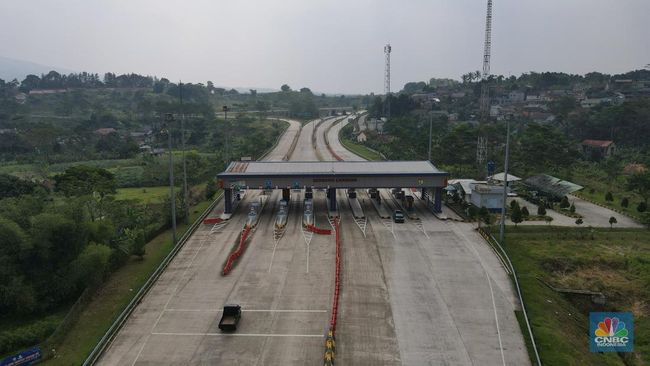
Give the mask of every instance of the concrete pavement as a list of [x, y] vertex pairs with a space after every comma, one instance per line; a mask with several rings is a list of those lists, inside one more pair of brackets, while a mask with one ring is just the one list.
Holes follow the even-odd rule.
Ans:
[[[279, 205], [280, 192], [273, 192], [244, 254], [229, 276], [221, 276], [221, 270], [240, 233], [248, 205], [262, 193], [251, 189], [230, 221], [221, 231], [210, 234], [210, 226], [202, 226], [193, 235], [128, 320], [99, 362], [103, 365], [312, 365], [323, 364], [324, 334], [328, 328], [333, 290], [335, 245], [333, 236], [314, 235], [309, 241], [301, 231], [302, 193], [292, 192], [287, 230], [277, 242], [273, 240], [274, 215]], [[337, 196], [342, 225], [342, 282], [337, 337], [337, 365], [530, 365], [514, 312], [518, 305], [508, 278], [500, 263], [470, 224], [440, 221], [426, 211], [421, 202], [416, 203], [421, 222], [409, 220], [404, 224], [395, 224], [379, 218], [367, 195], [359, 191], [359, 200], [368, 220], [365, 236], [354, 221], [344, 192], [340, 190]], [[225, 335], [216, 328], [225, 303], [240, 303], [244, 309], [237, 333]], [[303, 126], [292, 160], [318, 160], [310, 139], [315, 120]], [[316, 227], [327, 227], [325, 192], [315, 191]], [[343, 126], [343, 121], [330, 129], [328, 140], [337, 153], [346, 159], [356, 159], [339, 144], [336, 135]], [[268, 159], [282, 157], [296, 132], [290, 128]], [[318, 144], [319, 156], [332, 158], [323, 144]], [[223, 212], [220, 204], [213, 215]]]

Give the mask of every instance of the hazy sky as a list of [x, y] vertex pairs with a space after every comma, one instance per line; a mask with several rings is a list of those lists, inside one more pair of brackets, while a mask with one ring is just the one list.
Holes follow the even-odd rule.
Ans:
[[[279, 88], [284, 82], [295, 88], [306, 86], [315, 91], [355, 93], [383, 92], [383, 45], [390, 41], [392, 48], [392, 90], [397, 91], [408, 81], [427, 80], [431, 77], [459, 78], [462, 73], [482, 68], [486, 0], [229, 0], [19, 0], [0, 0], [0, 55], [80, 71], [148, 74], [195, 82], [213, 81], [217, 85]], [[496, 74], [518, 74], [529, 71], [559, 71], [583, 73], [595, 70], [612, 73], [642, 68], [650, 62], [650, 0], [494, 0], [492, 72]]]

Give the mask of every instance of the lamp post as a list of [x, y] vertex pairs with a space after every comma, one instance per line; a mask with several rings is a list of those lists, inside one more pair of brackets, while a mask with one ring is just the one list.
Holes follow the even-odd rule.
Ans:
[[171, 205], [172, 236], [173, 242], [174, 247], [177, 241], [176, 230], [176, 211], [175, 202], [174, 185], [173, 166], [172, 143], [171, 128], [171, 124], [174, 119], [173, 114], [167, 113], [165, 116], [165, 122], [168, 139], [169, 170], [170, 197]]
[[507, 202], [508, 176], [509, 152], [510, 130], [510, 121], [511, 117], [509, 114], [506, 119], [506, 129], [507, 127], [506, 142], [505, 156], [504, 167], [504, 182], [503, 199], [501, 213], [500, 232], [499, 241], [502, 245], [504, 241], [505, 229], [505, 214]]
[[222, 108], [222, 109], [224, 113], [224, 124], [226, 129], [225, 134], [226, 140], [225, 144], [226, 156], [226, 166], [230, 161], [230, 144], [229, 146], [230, 140], [230, 131], [227, 120], [227, 113], [229, 109], [225, 104]]
[[179, 94], [181, 114], [181, 142], [182, 154], [183, 176], [183, 202], [184, 222], [189, 225], [189, 199], [188, 194], [187, 175], [186, 158], [185, 139], [184, 116], [183, 103], [182, 84], [183, 83], [179, 82]]
[[428, 151], [428, 159], [430, 163], [431, 161], [431, 156], [432, 138], [432, 125], [433, 115], [431, 115], [429, 121], [429, 132]]

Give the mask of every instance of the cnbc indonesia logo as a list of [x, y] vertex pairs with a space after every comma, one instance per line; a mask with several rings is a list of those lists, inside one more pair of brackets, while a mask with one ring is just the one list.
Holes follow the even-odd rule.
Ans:
[[592, 352], [631, 352], [633, 349], [633, 338], [632, 317], [632, 313], [590, 313], [590, 329], [591, 331], [590, 348]]

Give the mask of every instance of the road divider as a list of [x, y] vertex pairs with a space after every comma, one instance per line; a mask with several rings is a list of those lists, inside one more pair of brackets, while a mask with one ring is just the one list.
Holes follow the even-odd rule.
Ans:
[[219, 223], [225, 220], [221, 219], [223, 218], [217, 217], [209, 217], [211, 218], [206, 218], [203, 220], [203, 224], [214, 224]]
[[325, 344], [324, 363], [325, 366], [329, 366], [334, 365], [335, 351], [335, 339], [340, 291], [340, 287], [341, 283], [340, 279], [341, 251], [340, 246], [341, 242], [340, 235], [340, 222], [339, 218], [334, 218], [333, 223], [335, 234], [336, 250], [335, 263], [336, 267], [335, 276], [335, 285], [330, 323], [330, 327], [326, 336]]
[[236, 250], [230, 254], [223, 269], [222, 273], [224, 276], [229, 274], [232, 269], [233, 265], [238, 258], [242, 255], [245, 248], [245, 243], [249, 236], [251, 232], [251, 226], [246, 226], [242, 232], [240, 238], [239, 244]]
[[307, 230], [316, 234], [323, 235], [331, 235], [331, 229], [324, 229], [315, 227], [314, 225], [309, 224], [307, 225], [306, 226]]

